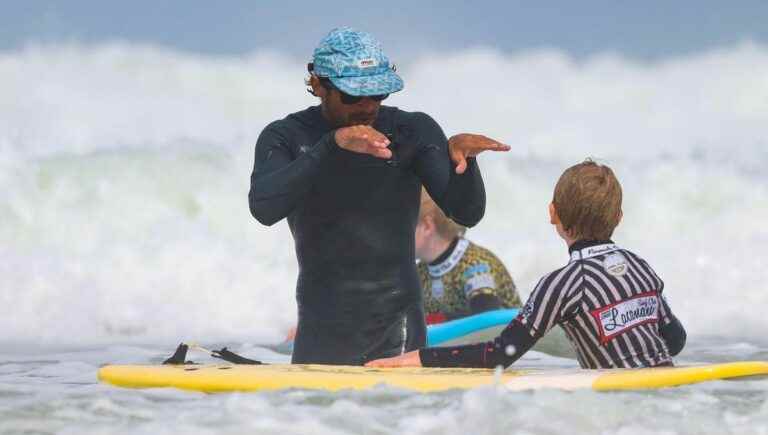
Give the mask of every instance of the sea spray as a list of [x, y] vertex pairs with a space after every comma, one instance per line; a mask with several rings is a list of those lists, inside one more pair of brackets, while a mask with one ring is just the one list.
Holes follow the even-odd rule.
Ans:
[[[0, 53], [2, 89], [10, 104], [0, 105], [0, 302], [8, 310], [0, 319], [4, 341], [93, 344], [122, 341], [175, 343], [181, 339], [242, 342], [279, 341], [296, 319], [294, 290], [297, 267], [287, 226], [262, 227], [249, 216], [247, 200], [255, 139], [267, 123], [315, 102], [304, 90], [302, 62], [272, 52], [225, 58], [194, 55], [151, 46], [123, 44], [95, 45], [41, 45]], [[488, 134], [513, 145], [511, 153], [480, 156], [489, 201], [485, 218], [467, 237], [493, 250], [507, 264], [523, 297], [528, 295], [540, 276], [568, 262], [567, 249], [548, 223], [546, 211], [556, 179], [564, 169], [590, 155], [614, 167], [624, 187], [624, 219], [614, 235], [615, 241], [647, 259], [666, 282], [664, 294], [693, 337], [706, 334], [761, 340], [765, 317], [759, 307], [768, 306], [768, 293], [764, 291], [768, 258], [759, 251], [768, 239], [768, 178], [762, 169], [768, 164], [767, 121], [768, 49], [751, 43], [665, 60], [645, 63], [606, 54], [576, 61], [556, 50], [505, 54], [486, 49], [441, 55], [441, 73], [435, 76], [433, 55], [398, 62], [407, 88], [386, 101], [407, 110], [423, 110], [435, 117], [449, 134], [469, 130]], [[445, 93], [456, 82], [474, 85]], [[471, 80], [484, 70], [483, 81]]]

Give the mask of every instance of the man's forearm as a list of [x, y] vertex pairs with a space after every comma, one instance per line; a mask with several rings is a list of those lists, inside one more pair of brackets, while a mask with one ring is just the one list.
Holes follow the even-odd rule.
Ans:
[[480, 169], [475, 158], [467, 158], [468, 165], [467, 170], [462, 174], [457, 174], [452, 171], [450, 177], [447, 189], [444, 196], [440, 201], [447, 216], [461, 225], [468, 227], [472, 227], [478, 223], [482, 218], [485, 211], [486, 201], [484, 185]]

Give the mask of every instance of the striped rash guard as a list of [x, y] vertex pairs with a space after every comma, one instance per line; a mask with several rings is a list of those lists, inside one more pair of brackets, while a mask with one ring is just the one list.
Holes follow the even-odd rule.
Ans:
[[528, 350], [555, 325], [561, 325], [575, 350], [582, 368], [628, 368], [672, 365], [672, 358], [684, 347], [686, 336], [683, 327], [671, 311], [663, 296], [664, 283], [645, 260], [609, 241], [578, 241], [570, 247], [571, 258], [566, 266], [548, 274], [541, 279], [521, 312], [494, 341], [464, 346], [422, 349], [419, 354], [424, 367], [482, 367], [509, 366]]

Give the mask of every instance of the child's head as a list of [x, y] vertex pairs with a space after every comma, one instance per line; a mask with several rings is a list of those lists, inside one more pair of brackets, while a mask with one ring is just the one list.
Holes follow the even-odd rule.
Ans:
[[456, 223], [446, 216], [429, 195], [426, 190], [422, 188], [421, 203], [415, 237], [417, 258], [424, 260], [425, 252], [432, 243], [437, 240], [447, 241], [451, 241], [457, 237], [461, 236], [465, 233], [466, 228]]
[[589, 159], [565, 170], [556, 184], [553, 200], [550, 206], [551, 223], [557, 225], [561, 235], [572, 240], [603, 240], [610, 239], [614, 230], [622, 218], [622, 187], [611, 169], [607, 166], [598, 164]]

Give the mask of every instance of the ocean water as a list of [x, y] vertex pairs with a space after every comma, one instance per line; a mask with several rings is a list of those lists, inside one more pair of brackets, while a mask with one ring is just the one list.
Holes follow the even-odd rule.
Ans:
[[[228, 345], [248, 355], [279, 363], [286, 359], [258, 345], [279, 342], [295, 320], [293, 243], [285, 223], [263, 228], [249, 216], [247, 199], [254, 141], [266, 123], [315, 103], [302, 88], [302, 61], [267, 51], [241, 57], [200, 56], [156, 47], [114, 43], [106, 45], [42, 45], [0, 53], [0, 277], [0, 433], [391, 433], [768, 434], [768, 381], [720, 382], [652, 392], [612, 393], [541, 391], [512, 394], [493, 388], [423, 395], [384, 387], [365, 393], [282, 392], [259, 394], [202, 395], [167, 390], [131, 391], [97, 384], [94, 372], [103, 363], [151, 363], [168, 356], [179, 341], [195, 341], [210, 347]], [[768, 257], [763, 250], [768, 238], [768, 47], [747, 43], [648, 64], [608, 53], [577, 61], [557, 50], [505, 54], [483, 49], [397, 61], [407, 88], [386, 103], [432, 114], [450, 135], [463, 131], [482, 132], [511, 144], [511, 153], [480, 156], [489, 201], [485, 220], [467, 236], [496, 252], [509, 268], [525, 297], [540, 276], [568, 261], [566, 249], [547, 222], [546, 208], [558, 176], [565, 168], [589, 156], [613, 166], [624, 187], [624, 220], [614, 236], [617, 243], [646, 257], [664, 280], [670, 305], [688, 329], [689, 344], [677, 360], [682, 363], [767, 359]], [[577, 363], [538, 354], [524, 359], [522, 365], [572, 367]]]

